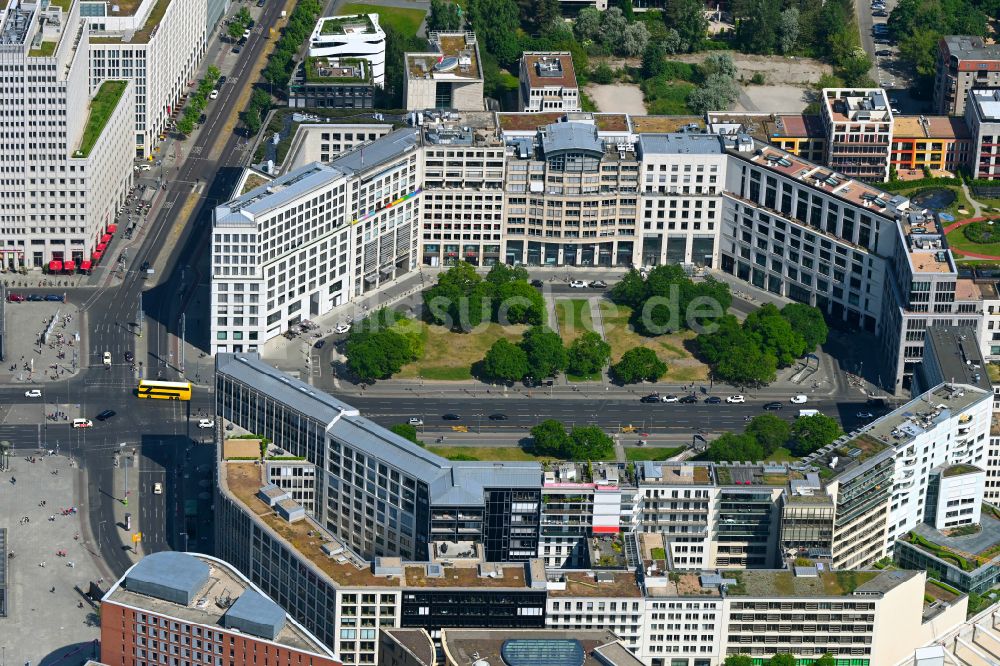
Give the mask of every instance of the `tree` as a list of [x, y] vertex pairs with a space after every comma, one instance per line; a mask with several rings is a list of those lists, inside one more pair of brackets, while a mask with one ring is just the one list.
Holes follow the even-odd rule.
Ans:
[[773, 381], [776, 377], [777, 361], [773, 354], [765, 352], [759, 347], [751, 342], [746, 342], [740, 346], [729, 349], [713, 368], [713, 374], [716, 378], [741, 386], [756, 386], [765, 385]]
[[477, 274], [474, 266], [463, 260], [439, 276], [437, 284], [424, 292], [423, 300], [430, 320], [436, 324], [444, 326], [456, 331], [468, 332], [480, 324], [484, 318], [484, 301], [486, 290], [482, 277]]
[[614, 72], [606, 62], [601, 62], [598, 66], [593, 69], [591, 73], [590, 78], [594, 83], [604, 85], [612, 83], [614, 79]]
[[243, 24], [236, 21], [233, 21], [228, 24], [227, 34], [231, 40], [237, 41], [241, 39], [243, 34], [244, 29]]
[[743, 329], [749, 339], [755, 342], [761, 349], [774, 355], [779, 367], [787, 367], [796, 359], [802, 357], [806, 350], [806, 345], [804, 337], [794, 330], [788, 320], [781, 316], [780, 312], [774, 304], [767, 303], [757, 310], [748, 315], [743, 325]]
[[399, 424], [395, 424], [390, 427], [390, 431], [420, 446], [424, 446], [423, 442], [417, 438], [417, 430], [415, 426], [407, 423], [401, 423]]
[[575, 426], [569, 434], [571, 448], [570, 460], [599, 460], [611, 458], [614, 453], [614, 447], [613, 440], [597, 426]]
[[[417, 359], [417, 351], [412, 341], [393, 327], [382, 328], [380, 324], [366, 324], [362, 322], [350, 336], [346, 347], [347, 363], [348, 369], [364, 382], [388, 378], [401, 370], [403, 365]], [[366, 322], [374, 318], [369, 317]]]
[[820, 658], [813, 662], [813, 666], [835, 666], [836, 662], [835, 658], [829, 653], [824, 653]]
[[727, 656], [723, 666], [753, 666], [753, 661], [751, 657], [747, 655], [738, 654]]
[[482, 368], [485, 378], [509, 382], [514, 382], [523, 379], [528, 373], [529, 368], [527, 354], [518, 346], [502, 338], [495, 342], [487, 352], [483, 362]]
[[647, 79], [662, 75], [666, 68], [666, 60], [665, 62], [666, 51], [664, 46], [661, 42], [655, 41], [650, 41], [643, 50], [641, 66], [641, 72], [643, 77]]
[[620, 10], [625, 18], [630, 22], [634, 20], [632, 0], [612, 0], [612, 4], [610, 5]]
[[427, 17], [427, 31], [456, 31], [462, 28], [464, 21], [461, 10], [460, 5], [444, 0], [431, 0], [430, 7], [430, 11]]
[[257, 107], [250, 105], [242, 114], [244, 125], [245, 125], [249, 136], [255, 136], [260, 130], [262, 126], [261, 114]]
[[787, 653], [779, 653], [767, 661], [768, 666], [797, 666], [797, 659], [793, 654]]
[[741, 51], [749, 53], [770, 54], [774, 52], [777, 41], [781, 7], [780, 0], [734, 0], [733, 7], [733, 12], [737, 22], [736, 33], [736, 41]]
[[828, 329], [821, 311], [817, 308], [801, 303], [791, 303], [781, 308], [781, 316], [789, 322], [793, 330], [803, 338], [807, 352], [814, 351], [816, 347], [825, 343], [828, 335]]
[[644, 381], [656, 381], [666, 373], [667, 365], [660, 360], [652, 350], [646, 347], [636, 347], [625, 352], [617, 364], [611, 367], [613, 374], [620, 381], [626, 384]]
[[516, 4], [511, 0], [470, 0], [468, 4], [468, 19], [478, 38], [497, 59], [500, 64], [505, 67], [514, 64], [520, 55], [520, 47], [516, 32], [520, 22], [520, 13]]
[[694, 51], [700, 48], [705, 38], [708, 28], [708, 22], [704, 11], [705, 7], [702, 0], [668, 0], [663, 13], [664, 22], [668, 29], [674, 29], [679, 37], [678, 51]]
[[245, 27], [249, 25], [252, 18], [248, 8], [246, 6], [242, 6], [236, 16], [236, 20], [241, 26]]
[[667, 53], [672, 55], [680, 52], [686, 50], [686, 46], [683, 42], [677, 30], [673, 28], [669, 28], [661, 41], [663, 48]]
[[899, 39], [899, 50], [901, 59], [911, 63], [919, 75], [929, 77], [935, 74], [938, 43], [941, 34], [933, 29], [918, 28]]
[[620, 281], [613, 286], [609, 293], [611, 300], [616, 303], [628, 306], [633, 309], [639, 308], [646, 295], [646, 285], [645, 281], [637, 269], [631, 268]]
[[778, 42], [781, 53], [786, 54], [790, 53], [794, 50], [798, 40], [799, 34], [799, 21], [800, 15], [798, 7], [789, 7], [781, 12], [778, 25]]
[[704, 455], [709, 460], [714, 462], [733, 461], [748, 461], [753, 462], [762, 460], [765, 456], [761, 445], [752, 437], [746, 434], [725, 433], [710, 444]]
[[574, 31], [578, 39], [582, 41], [598, 39], [601, 27], [602, 16], [601, 12], [591, 5], [580, 10], [574, 25]]
[[571, 342], [568, 351], [568, 371], [573, 374], [582, 376], [594, 374], [600, 372], [610, 359], [611, 347], [599, 334], [593, 331], [588, 331]]
[[636, 21], [629, 24], [626, 28], [619, 52], [622, 56], [633, 57], [640, 55], [644, 50], [649, 40], [649, 33], [648, 29], [644, 23]]
[[700, 354], [705, 361], [712, 365], [716, 364], [727, 355], [730, 349], [746, 344], [746, 337], [737, 319], [732, 315], [727, 314], [719, 320], [717, 328], [714, 332], [700, 335], [695, 339]]
[[549, 328], [542, 326], [535, 326], [526, 331], [520, 344], [527, 356], [528, 366], [528, 374], [536, 379], [541, 379], [553, 376], [567, 368], [568, 359], [566, 350], [559, 335]]
[[626, 30], [629, 24], [620, 8], [616, 7], [609, 7], [604, 13], [601, 21], [600, 38], [603, 43], [617, 49], [625, 37]]
[[529, 0], [530, 15], [525, 22], [532, 27], [537, 32], [543, 32], [556, 22], [561, 22], [561, 14], [559, 4], [559, 0]]
[[688, 97], [688, 106], [699, 115], [711, 111], [725, 111], [739, 97], [739, 87], [733, 79], [716, 74], [708, 77], [701, 86], [693, 91]]
[[791, 438], [789, 448], [793, 454], [799, 457], [805, 456], [820, 448], [829, 444], [843, 434], [839, 424], [833, 419], [823, 414], [815, 414], [815, 415], [799, 417], [791, 426]]
[[537, 455], [546, 455], [556, 457], [561, 457], [568, 452], [570, 443], [569, 437], [562, 422], [550, 419], [540, 423], [530, 430], [532, 441], [532, 450]]
[[777, 449], [785, 445], [790, 438], [791, 426], [787, 421], [773, 414], [763, 414], [753, 418], [748, 425], [744, 432], [755, 440], [762, 448], [765, 457], [769, 456]]
[[738, 70], [732, 57], [729, 53], [723, 53], [715, 52], [709, 54], [704, 60], [700, 67], [702, 73], [706, 80], [711, 76], [716, 74], [731, 79], [735, 79], [738, 74]]
[[195, 122], [193, 118], [186, 114], [185, 114], [176, 122], [176, 128], [179, 133], [183, 135], [190, 135], [193, 131]]

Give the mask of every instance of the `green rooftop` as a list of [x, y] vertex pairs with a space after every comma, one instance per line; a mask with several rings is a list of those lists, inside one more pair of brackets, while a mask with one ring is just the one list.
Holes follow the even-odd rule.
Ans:
[[944, 470], [943, 475], [945, 477], [953, 477], [982, 471], [977, 467], [970, 464], [956, 464], [948, 467]]
[[50, 7], [56, 7], [60, 8], [64, 12], [68, 14], [71, 8], [73, 0], [49, 0], [48, 5]]
[[110, 80], [103, 83], [91, 101], [89, 107], [89, 115], [79, 150], [74, 153], [73, 157], [87, 157], [100, 136], [110, 117], [116, 108], [128, 84], [127, 81]]
[[329, 59], [325, 57], [307, 57], [304, 62], [305, 79], [309, 83], [366, 83], [371, 81], [371, 70], [366, 60], [354, 58]]
[[148, 43], [150, 39], [155, 32], [162, 20], [170, 4], [171, 0], [157, 0], [141, 30], [137, 31], [133, 36], [132, 43]]
[[883, 573], [879, 571], [848, 571], [824, 572], [814, 576], [796, 576], [792, 571], [778, 570], [748, 570], [722, 573], [724, 578], [732, 579], [737, 582], [726, 587], [730, 596], [769, 597], [804, 597], [843, 596], [851, 594], [860, 586], [870, 582]]
[[347, 34], [352, 33], [367, 34], [371, 34], [375, 32], [375, 26], [367, 14], [360, 14], [359, 15], [330, 17], [322, 19], [320, 31], [321, 35]]
[[54, 41], [42, 41], [37, 48], [31, 48], [28, 53], [29, 57], [52, 57], [58, 43]]

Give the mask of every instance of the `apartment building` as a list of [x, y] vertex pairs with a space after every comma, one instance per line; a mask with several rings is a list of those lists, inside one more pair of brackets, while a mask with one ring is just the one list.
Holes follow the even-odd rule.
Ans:
[[523, 52], [519, 68], [518, 106], [523, 112], [571, 112], [580, 111], [580, 96], [571, 53], [567, 52]]
[[890, 162], [897, 173], [928, 170], [935, 172], [947, 171], [953, 173], [968, 166], [973, 144], [968, 127], [963, 118], [951, 116], [909, 116], [895, 115]]
[[1000, 90], [974, 88], [969, 90], [968, 101], [965, 110], [965, 118], [972, 140], [972, 147], [970, 153], [970, 170], [974, 178], [995, 180], [1000, 177]]
[[182, 98], [188, 91], [205, 51], [208, 33], [212, 26], [207, 25], [208, 6], [206, 0], [143, 0], [137, 4], [110, 5], [102, 2], [81, 2], [81, 14], [88, 22], [92, 36], [89, 54], [90, 87], [94, 89], [105, 79], [131, 80], [134, 87], [134, 157], [149, 158], [160, 138], [168, 128]]
[[317, 77], [334, 78], [343, 78], [336, 72], [322, 73], [318, 69], [343, 67], [363, 59], [370, 68], [370, 76], [366, 75], [365, 79], [369, 80], [376, 86], [380, 87], [384, 86], [385, 66], [386, 36], [379, 23], [379, 15], [374, 13], [345, 16], [322, 17], [318, 20], [310, 37], [307, 63], [312, 60]]
[[377, 123], [366, 124], [326, 122], [319, 123], [311, 122], [302, 122], [296, 129], [286, 156], [280, 166], [279, 173], [285, 174], [315, 162], [328, 162], [345, 152], [349, 152], [362, 144], [374, 141], [393, 131], [392, 125]]
[[253, 666], [261, 655], [277, 664], [307, 663], [313, 666], [341, 666], [335, 654], [229, 563], [210, 556], [166, 551], [148, 555], [132, 566], [109, 590], [101, 600], [101, 662], [129, 666], [163, 663], [180, 658], [189, 663], [228, 663], [237, 666]]
[[747, 134], [762, 142], [770, 144], [794, 155], [818, 164], [824, 161], [826, 153], [827, 133], [820, 115], [732, 113], [707, 113], [708, 133], [728, 135]]
[[53, 262], [71, 262], [75, 267], [92, 260], [93, 253], [132, 185], [131, 152], [121, 147], [130, 143], [134, 89], [127, 81], [101, 80], [88, 87], [87, 62], [90, 35], [88, 26], [80, 17], [80, 2], [48, 4], [10, 2], [0, 16], [0, 55], [7, 80], [21, 82], [20, 93], [4, 95], [0, 105], [3, 128], [0, 155], [0, 206], [0, 251], [4, 270], [39, 269]]
[[824, 89], [822, 93], [821, 114], [827, 138], [825, 164], [845, 176], [866, 181], [880, 182], [887, 181], [893, 133], [893, 115], [886, 93], [883, 89]]
[[441, 109], [461, 111], [482, 111], [484, 107], [484, 91], [480, 55], [475, 34], [471, 32], [430, 32], [427, 37], [433, 52], [404, 54], [403, 96], [406, 110], [419, 111], [429, 109]]
[[296, 67], [289, 82], [287, 103], [290, 108], [333, 108], [364, 109], [373, 107], [376, 88], [373, 77], [373, 68], [368, 60], [361, 58], [332, 58], [321, 56], [307, 56], [301, 64]]
[[259, 345], [307, 319], [318, 316], [411, 270], [416, 267], [419, 224], [417, 197], [420, 193], [415, 130], [400, 130], [371, 142], [326, 164], [312, 163], [261, 185], [216, 208], [212, 236], [212, 325], [213, 353], [256, 351]]
[[970, 36], [948, 35], [941, 38], [938, 45], [938, 51], [933, 99], [935, 113], [943, 115], [965, 116], [969, 91], [975, 88], [987, 89], [1000, 87], [1000, 46], [987, 43], [982, 37]]

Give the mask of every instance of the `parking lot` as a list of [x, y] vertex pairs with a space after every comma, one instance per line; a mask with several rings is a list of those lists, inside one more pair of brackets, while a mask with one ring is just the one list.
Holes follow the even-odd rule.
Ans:
[[[38, 386], [50, 381], [63, 380], [77, 373], [82, 355], [80, 333], [82, 327], [77, 305], [56, 300], [29, 300], [4, 303], [4, 310], [6, 335], [5, 340], [6, 361], [0, 365], [0, 382], [19, 383]], [[63, 294], [50, 294], [61, 299]], [[11, 294], [20, 297], [15, 291]]]

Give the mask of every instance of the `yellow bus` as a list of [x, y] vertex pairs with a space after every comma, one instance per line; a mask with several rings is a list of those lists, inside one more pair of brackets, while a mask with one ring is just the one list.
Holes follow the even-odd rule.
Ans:
[[141, 380], [137, 389], [137, 398], [143, 398], [158, 399], [179, 400], [190, 401], [192, 393], [192, 386], [190, 382], [177, 382], [159, 381]]

